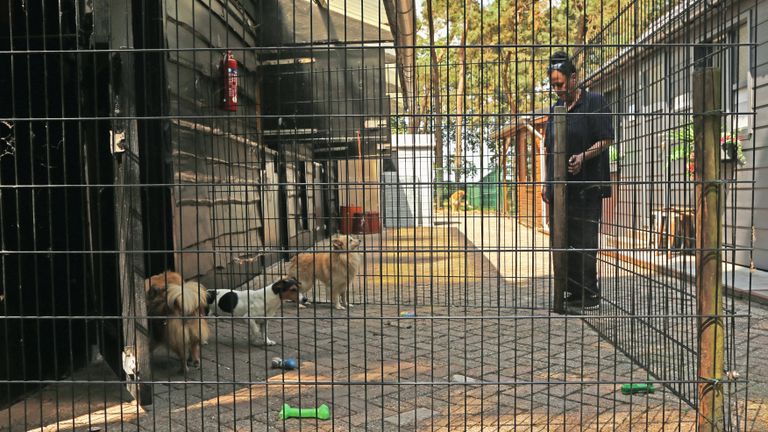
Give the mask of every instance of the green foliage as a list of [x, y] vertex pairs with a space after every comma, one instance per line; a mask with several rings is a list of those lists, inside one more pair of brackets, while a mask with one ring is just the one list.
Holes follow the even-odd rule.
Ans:
[[674, 161], [679, 160], [688, 160], [691, 152], [693, 152], [694, 133], [693, 128], [693, 124], [690, 122], [684, 125], [671, 130], [668, 135], [672, 145], [670, 152], [670, 160]]
[[694, 132], [692, 123], [688, 123], [684, 125], [674, 129], [669, 132], [669, 137], [673, 142], [686, 143], [693, 143], [694, 139]]
[[693, 150], [693, 146], [692, 143], [681, 143], [676, 145], [672, 146], [670, 154], [670, 160], [674, 161], [679, 160], [688, 160], [690, 154]]
[[391, 131], [392, 134], [401, 134], [406, 133], [409, 131], [407, 122], [406, 117], [402, 116], [396, 116], [394, 115], [390, 117]]
[[[625, 48], [620, 45], [635, 42], [651, 23], [677, 4], [680, 0], [638, 0], [631, 2], [618, 0], [570, 1], [537, 0], [527, 1], [493, 0], [432, 0], [436, 55], [439, 60], [436, 66], [440, 76], [439, 88], [432, 87], [427, 8], [425, 0], [417, 23], [416, 78], [418, 91], [422, 95], [439, 92], [442, 116], [421, 123], [421, 132], [437, 132], [442, 134], [447, 167], [455, 145], [456, 114], [462, 114], [464, 155], [472, 149], [483, 148], [493, 163], [498, 163], [502, 147], [498, 140], [491, 140], [492, 134], [515, 121], [514, 113], [526, 114], [547, 108], [553, 101], [553, 95], [548, 92], [547, 61], [552, 52], [565, 49], [576, 56], [585, 76], [603, 65]], [[464, 111], [459, 113], [457, 107], [457, 97], [461, 67], [461, 38], [466, 28]], [[421, 115], [437, 113], [431, 98], [419, 98]], [[582, 24], [586, 30], [585, 41], [580, 34]], [[461, 167], [458, 172], [472, 171], [467, 167]], [[581, 45], [586, 43], [588, 48], [582, 50]]]
[[[670, 160], [689, 160], [690, 155], [694, 150], [694, 133], [693, 124], [690, 122], [669, 132], [669, 138], [672, 143], [670, 151]], [[733, 154], [733, 158], [740, 165], [746, 164], [746, 158], [744, 154], [740, 136], [722, 131], [720, 141], [721, 146], [727, 155]]]

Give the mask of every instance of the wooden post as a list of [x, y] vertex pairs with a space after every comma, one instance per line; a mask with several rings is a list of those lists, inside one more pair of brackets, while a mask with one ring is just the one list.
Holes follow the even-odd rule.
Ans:
[[[145, 249], [142, 219], [146, 217], [142, 208], [141, 168], [140, 164], [146, 156], [140, 154], [138, 120], [123, 120], [124, 115], [130, 117], [137, 115], [137, 90], [133, 76], [127, 78], [124, 73], [122, 80], [113, 81], [110, 88], [111, 108], [111, 130], [125, 132], [124, 153], [116, 158], [114, 165], [114, 201], [116, 248], [118, 258], [121, 321], [106, 319], [101, 324], [104, 330], [105, 359], [124, 382], [129, 392], [144, 409], [151, 408], [153, 401], [153, 389], [146, 301], [143, 285], [147, 272], [145, 265], [146, 253], [138, 252]], [[96, 24], [95, 32], [109, 35], [111, 47], [133, 47], [134, 36], [132, 21], [124, 17], [147, 16], [147, 10], [136, 11], [137, 3], [127, 0], [118, 0], [108, 3], [100, 1], [99, 6], [108, 6], [103, 12], [109, 16], [108, 22], [101, 21]], [[142, 70], [141, 57], [129, 52], [111, 54], [111, 66], [120, 65], [123, 71]], [[143, 29], [147, 24], [143, 17], [140, 21]], [[104, 16], [98, 13], [94, 9], [94, 16]]]
[[551, 246], [553, 250], [554, 290], [554, 311], [561, 314], [565, 312], [564, 303], [564, 294], [566, 290], [568, 269], [567, 248], [567, 217], [566, 200], [567, 192], [565, 183], [567, 168], [566, 137], [566, 106], [555, 106], [554, 111], [554, 141], [553, 158], [554, 166], [552, 176], [554, 181], [553, 190], [554, 199], [552, 205], [551, 224], [550, 228], [551, 236]]
[[723, 387], [724, 349], [723, 294], [721, 259], [722, 240], [721, 235], [721, 213], [720, 154], [719, 145], [721, 116], [720, 93], [720, 71], [716, 68], [704, 68], [694, 72], [693, 81], [694, 141], [695, 160], [696, 240], [696, 283], [699, 345], [698, 378], [705, 381], [698, 385], [698, 431], [722, 431], [724, 426], [723, 411], [724, 406]]

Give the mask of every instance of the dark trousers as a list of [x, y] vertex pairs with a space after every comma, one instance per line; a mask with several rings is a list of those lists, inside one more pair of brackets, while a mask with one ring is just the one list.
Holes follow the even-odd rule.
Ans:
[[587, 194], [573, 193], [569, 193], [567, 204], [567, 224], [566, 229], [567, 245], [570, 250], [567, 254], [568, 277], [566, 290], [571, 294], [571, 299], [581, 299], [583, 295], [599, 294], [599, 286], [597, 280], [597, 269], [596, 250], [598, 246], [599, 229], [602, 211], [602, 198], [597, 194]]

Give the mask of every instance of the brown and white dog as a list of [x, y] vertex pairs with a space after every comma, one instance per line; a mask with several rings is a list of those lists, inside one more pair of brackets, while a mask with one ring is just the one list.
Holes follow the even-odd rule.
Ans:
[[208, 322], [203, 318], [206, 314], [207, 298], [206, 288], [195, 282], [184, 282], [180, 274], [168, 271], [151, 277], [145, 281], [145, 291], [150, 328], [151, 345], [150, 349], [154, 350], [159, 344], [167, 344], [180, 359], [182, 372], [188, 371], [188, 360], [196, 367], [199, 367], [201, 358], [201, 344], [206, 343], [209, 335]]
[[[310, 252], [302, 253], [291, 259], [287, 269], [288, 276], [296, 279], [300, 282], [303, 293], [307, 293], [314, 285], [316, 280], [321, 281], [326, 287], [335, 308], [339, 310], [344, 310], [346, 306], [352, 306], [348, 298], [348, 289], [361, 267], [362, 259], [360, 253], [356, 251], [360, 244], [359, 240], [352, 236], [336, 234], [331, 238], [332, 252]], [[299, 304], [300, 308], [305, 306]]]

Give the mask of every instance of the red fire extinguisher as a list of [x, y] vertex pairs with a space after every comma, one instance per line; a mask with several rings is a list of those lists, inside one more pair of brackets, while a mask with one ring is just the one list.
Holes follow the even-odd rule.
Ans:
[[237, 91], [238, 71], [237, 62], [233, 56], [231, 51], [227, 51], [221, 63], [221, 70], [222, 70], [224, 85], [221, 109], [228, 111], [237, 111]]

